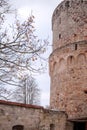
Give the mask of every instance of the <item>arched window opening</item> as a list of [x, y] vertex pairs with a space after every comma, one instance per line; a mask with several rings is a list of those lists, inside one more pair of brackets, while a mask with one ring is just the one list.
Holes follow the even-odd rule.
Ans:
[[74, 56], [69, 56], [67, 60], [68, 65], [73, 65], [75, 62]]
[[12, 130], [24, 130], [24, 126], [22, 125], [16, 125], [12, 127]]
[[58, 67], [58, 63], [55, 61], [53, 65], [53, 70], [52, 68], [53, 74], [53, 75], [57, 75], [56, 74]]
[[50, 130], [55, 130], [55, 125], [54, 124], [50, 124]]
[[59, 72], [64, 70], [65, 68], [65, 59], [63, 58], [62, 57], [59, 61], [59, 69], [58, 70]]
[[86, 64], [86, 57], [84, 53], [80, 54], [77, 56], [77, 62], [79, 66], [87, 65]]

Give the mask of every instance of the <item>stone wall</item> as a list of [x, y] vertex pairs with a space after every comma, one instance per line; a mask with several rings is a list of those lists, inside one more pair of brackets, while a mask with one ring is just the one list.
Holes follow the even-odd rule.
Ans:
[[59, 4], [55, 10], [53, 14], [52, 20], [53, 40], [53, 51], [51, 55], [50, 56], [49, 61], [51, 82], [50, 95], [50, 102], [51, 108], [57, 109], [61, 111], [66, 111], [68, 115], [68, 118], [82, 118], [87, 117], [87, 1], [83, 0], [65, 0]]
[[57, 48], [67, 44], [80, 41], [87, 40], [87, 1], [85, 0], [65, 0], [60, 4], [59, 4], [57, 8], [55, 10], [53, 14], [52, 21], [53, 38], [53, 50], [55, 50]]
[[64, 0], [55, 10], [53, 14], [52, 22], [53, 38], [53, 51], [51, 55], [50, 56], [49, 61], [51, 82], [50, 95], [50, 109], [46, 109], [40, 106], [29, 105], [23, 104], [4, 101], [0, 100], [0, 130], [73, 130], [74, 123], [82, 121], [87, 122], [87, 1], [81, 0]]
[[[65, 111], [69, 114], [68, 115], [70, 118], [83, 117], [87, 115], [87, 41], [83, 41], [83, 42], [74, 43], [60, 48], [61, 49], [57, 49], [51, 54], [49, 62], [50, 62], [50, 67], [51, 85], [51, 92], [50, 103], [52, 108], [54, 108]], [[75, 47], [76, 45], [76, 49], [75, 51]]]
[[[65, 113], [63, 112], [59, 112], [55, 110], [54, 111], [52, 110], [44, 109], [43, 107], [31, 105], [22, 104], [18, 103], [8, 102], [0, 100], [0, 130], [15, 130], [11, 128], [14, 128], [16, 126], [22, 126], [25, 128], [22, 130], [65, 130], [66, 124], [66, 119], [67, 117]], [[16, 129], [19, 130], [21, 129]]]

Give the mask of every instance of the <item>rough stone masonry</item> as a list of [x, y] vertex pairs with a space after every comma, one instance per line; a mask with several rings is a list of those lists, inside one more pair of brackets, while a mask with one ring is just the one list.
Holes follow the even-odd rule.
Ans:
[[49, 65], [50, 69], [49, 71], [51, 79], [50, 96], [50, 109], [46, 109], [40, 106], [29, 105], [4, 101], [0, 100], [0, 130], [87, 130], [87, 1], [85, 0], [64, 0], [64, 1], [60, 3], [54, 11], [52, 19], [53, 42], [53, 51], [49, 58]]
[[53, 51], [51, 55], [50, 56], [49, 62], [50, 68], [51, 84], [51, 88], [50, 101], [51, 108], [58, 109], [61, 111], [66, 111], [66, 114], [67, 112], [69, 118], [83, 118], [81, 117], [87, 116], [87, 1], [85, 0], [66, 0], [59, 4], [58, 6], [54, 11], [52, 19], [53, 40]]

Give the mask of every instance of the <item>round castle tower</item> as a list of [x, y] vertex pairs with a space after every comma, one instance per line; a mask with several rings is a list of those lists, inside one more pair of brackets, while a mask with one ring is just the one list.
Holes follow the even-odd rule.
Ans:
[[85, 117], [87, 114], [87, 1], [83, 0], [65, 0], [60, 4], [58, 5], [53, 14], [52, 21], [53, 41], [53, 51], [51, 55], [50, 54], [49, 62], [50, 70], [51, 84], [50, 105], [52, 109], [57, 109], [61, 111], [66, 111], [68, 115], [69, 118], [78, 118]]

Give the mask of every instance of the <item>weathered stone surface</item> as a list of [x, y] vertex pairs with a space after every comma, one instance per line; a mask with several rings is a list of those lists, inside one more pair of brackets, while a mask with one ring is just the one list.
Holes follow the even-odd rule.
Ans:
[[53, 14], [52, 21], [53, 38], [53, 47], [54, 51], [57, 47], [60, 47], [66, 45], [70, 43], [86, 40], [87, 40], [87, 2], [86, 0], [80, 1], [82, 0], [66, 0], [64, 1], [60, 4], [58, 6], [55, 10]]
[[[50, 109], [44, 109], [44, 108], [40, 106], [28, 105], [18, 103], [8, 102], [0, 100], [0, 130], [72, 130], [76, 129], [74, 127], [79, 130], [82, 121], [83, 123], [84, 121], [84, 127], [83, 125], [82, 129], [87, 129], [87, 75], [87, 1], [85, 0], [64, 0], [55, 10], [53, 14], [52, 20], [53, 40], [53, 51], [49, 59], [49, 65], [50, 71], [49, 71], [51, 79], [50, 98]], [[24, 128], [25, 129], [20, 129], [20, 127]], [[17, 129], [14, 129], [16, 125]]]
[[56, 8], [53, 14], [52, 20], [53, 40], [53, 51], [49, 59], [50, 69], [51, 85], [51, 89], [50, 102], [51, 108], [55, 108], [60, 110], [61, 112], [62, 110], [67, 112], [69, 118], [81, 118], [86, 116], [87, 118], [87, 2], [83, 0], [65, 0]]
[[52, 124], [55, 128], [55, 130], [65, 130], [66, 123], [66, 119], [67, 117], [65, 113], [64, 112], [60, 112], [58, 111], [45, 109], [42, 107], [31, 105], [22, 104], [10, 102], [2, 101], [0, 99], [0, 130], [12, 130], [13, 126], [21, 125], [24, 126], [24, 130], [50, 130], [50, 128]]

